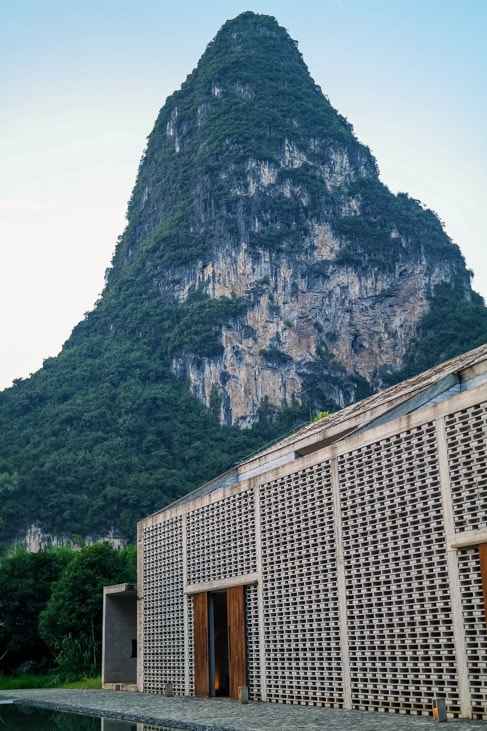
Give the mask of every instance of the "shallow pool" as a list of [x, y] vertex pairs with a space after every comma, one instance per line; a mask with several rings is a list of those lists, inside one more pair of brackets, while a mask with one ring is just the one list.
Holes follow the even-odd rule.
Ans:
[[171, 731], [164, 727], [104, 718], [75, 714], [11, 703], [0, 703], [0, 731], [150, 731]]

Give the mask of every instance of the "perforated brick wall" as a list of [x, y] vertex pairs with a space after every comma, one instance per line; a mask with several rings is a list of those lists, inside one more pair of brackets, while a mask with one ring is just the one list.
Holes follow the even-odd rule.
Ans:
[[477, 546], [459, 551], [459, 567], [466, 641], [467, 662], [469, 673], [473, 717], [487, 720], [487, 633], [480, 573], [480, 563]]
[[194, 675], [195, 671], [194, 666], [194, 654], [193, 650], [194, 646], [194, 635], [193, 612], [193, 601], [192, 596], [186, 596], [185, 599], [187, 611], [187, 621], [188, 643], [188, 669], [189, 691], [194, 694], [194, 685], [195, 679]]
[[187, 530], [188, 583], [192, 584], [246, 574], [256, 571], [255, 534], [254, 496], [252, 491], [247, 491], [197, 509], [188, 515]]
[[[204, 500], [205, 504], [184, 505], [185, 515], [144, 528], [144, 691], [162, 693], [165, 682], [172, 681], [175, 693], [194, 692], [192, 596], [184, 596], [182, 545], [186, 545], [186, 583], [191, 586], [253, 574], [259, 575], [259, 584], [245, 587], [248, 682], [251, 699], [261, 700], [261, 657], [265, 658], [265, 683], [268, 701], [344, 707], [350, 690], [352, 708], [430, 715], [433, 697], [445, 696], [449, 714], [460, 715], [460, 705], [451, 597], [457, 586], [448, 569], [447, 534], [443, 504], [449, 486], [442, 489], [437, 439], [443, 432], [431, 420], [343, 454], [344, 442], [339, 446], [335, 473], [330, 462], [316, 453], [316, 463], [290, 474], [288, 464], [277, 479], [264, 481], [254, 492], [255, 481], [241, 484], [241, 491]], [[444, 417], [454, 525], [457, 532], [484, 528], [487, 524], [487, 407], [484, 403]], [[473, 717], [487, 719], [487, 639], [478, 554], [476, 547], [458, 551], [458, 567]], [[345, 629], [348, 651], [344, 667], [341, 662]], [[262, 530], [256, 541], [256, 524]]]
[[338, 460], [342, 513], [352, 700], [354, 708], [400, 710], [412, 713], [430, 712], [432, 699], [438, 694], [448, 698], [448, 712], [459, 712], [448, 573], [435, 433], [434, 425], [430, 423], [351, 452]]
[[264, 619], [267, 690], [267, 700], [294, 703], [304, 702], [322, 706], [339, 707], [343, 706], [343, 696], [336, 570], [336, 558], [331, 480], [329, 464], [322, 464], [264, 485], [260, 491], [261, 518]]
[[184, 613], [182, 541], [182, 517], [177, 517], [144, 529], [143, 569], [144, 583], [143, 587], [144, 603], [144, 656], [143, 660], [144, 692], [163, 693], [166, 682], [172, 682], [175, 695], [184, 694]]
[[249, 698], [256, 701], [261, 700], [261, 679], [259, 633], [258, 610], [258, 594], [257, 585], [245, 587], [245, 608], [246, 630], [247, 656], [248, 685], [249, 691]]
[[487, 404], [480, 405], [468, 408], [450, 415], [445, 420], [445, 424], [448, 446], [449, 465], [455, 526], [456, 532], [487, 527]]

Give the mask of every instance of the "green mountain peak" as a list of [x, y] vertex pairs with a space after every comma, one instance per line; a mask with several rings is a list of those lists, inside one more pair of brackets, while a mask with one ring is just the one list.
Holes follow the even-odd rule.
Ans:
[[0, 394], [0, 511], [3, 543], [19, 540], [43, 546], [50, 536], [119, 537], [133, 539], [136, 521], [232, 466], [235, 462], [322, 411], [333, 411], [381, 388], [399, 374], [417, 371], [487, 341], [487, 310], [472, 288], [460, 249], [452, 243], [435, 214], [407, 194], [393, 195], [379, 180], [375, 159], [312, 80], [295, 42], [273, 17], [246, 12], [224, 24], [180, 89], [167, 99], [151, 132], [128, 207], [128, 225], [119, 240], [100, 302], [77, 326], [58, 357], [47, 360], [39, 372]]

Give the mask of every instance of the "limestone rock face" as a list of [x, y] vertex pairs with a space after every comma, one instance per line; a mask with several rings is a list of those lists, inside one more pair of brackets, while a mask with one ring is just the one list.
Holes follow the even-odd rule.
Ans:
[[[57, 535], [45, 533], [38, 524], [31, 524], [26, 528], [25, 532], [17, 536], [16, 545], [21, 546], [31, 553], [36, 553], [62, 547], [66, 547], [75, 550], [80, 547], [80, 543], [71, 536], [67, 535]], [[103, 542], [107, 543], [117, 550], [127, 546], [127, 540], [123, 537], [113, 528], [108, 534], [83, 537], [82, 544], [87, 546], [92, 545], [98, 542]]]
[[[221, 419], [223, 423], [248, 426], [256, 419], [263, 398], [278, 407], [300, 399], [310, 380], [324, 378], [318, 389], [342, 407], [354, 400], [356, 384], [352, 377], [359, 376], [375, 390], [384, 385], [383, 377], [402, 368], [405, 355], [436, 283], [450, 280], [454, 273], [450, 263], [442, 261], [428, 262], [424, 257], [412, 262], [399, 262], [390, 270], [356, 267], [336, 262], [342, 243], [325, 223], [312, 225], [306, 257], [282, 254], [253, 257], [245, 240], [217, 252], [211, 264], [197, 266], [179, 283], [176, 295], [183, 302], [190, 288], [203, 284], [212, 297], [231, 297], [232, 293], [244, 298], [248, 304], [247, 314], [237, 321], [224, 324], [221, 329], [222, 354], [214, 358], [203, 358], [191, 353], [176, 355], [171, 366], [178, 375], [188, 377], [192, 392], [208, 406], [215, 387], [221, 398]], [[347, 371], [349, 378], [339, 377], [339, 371]]]
[[449, 240], [435, 214], [405, 194], [394, 195], [379, 181], [377, 165], [368, 148], [357, 141], [349, 123], [336, 112], [312, 80], [294, 42], [273, 18], [247, 13], [224, 25], [180, 90], [166, 101], [148, 142], [128, 212], [129, 223], [115, 255], [113, 280], [122, 270], [137, 271], [145, 286], [161, 302], [183, 308], [195, 291], [212, 300], [237, 299], [246, 310], [214, 322], [218, 345], [210, 351], [181, 340], [169, 352], [172, 371], [187, 379], [193, 393], [206, 405], [218, 403], [221, 423], [251, 426], [263, 402], [279, 408], [294, 402], [309, 403], [316, 409], [342, 406], [384, 385], [384, 377], [400, 369], [438, 283], [459, 282], [467, 300], [471, 295], [469, 276], [458, 248]]

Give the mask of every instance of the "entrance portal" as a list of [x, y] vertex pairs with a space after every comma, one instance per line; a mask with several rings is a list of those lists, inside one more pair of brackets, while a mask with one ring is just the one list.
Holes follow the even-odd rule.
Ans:
[[240, 586], [231, 588], [226, 591], [196, 594], [193, 598], [194, 628], [195, 694], [209, 696], [228, 696], [234, 698], [238, 698], [238, 688], [247, 685], [247, 680], [244, 609], [244, 588]]
[[227, 597], [226, 592], [208, 593], [209, 625], [209, 686], [210, 696], [229, 696], [229, 655], [228, 632]]

